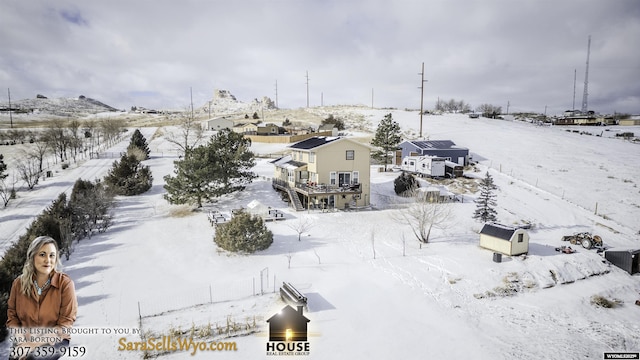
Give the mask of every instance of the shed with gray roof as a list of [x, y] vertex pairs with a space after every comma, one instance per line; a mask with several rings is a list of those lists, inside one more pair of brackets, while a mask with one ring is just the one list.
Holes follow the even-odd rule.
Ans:
[[480, 246], [498, 253], [500, 253], [511, 256], [524, 254], [528, 253], [529, 241], [529, 234], [523, 229], [495, 223], [486, 223], [480, 232]]

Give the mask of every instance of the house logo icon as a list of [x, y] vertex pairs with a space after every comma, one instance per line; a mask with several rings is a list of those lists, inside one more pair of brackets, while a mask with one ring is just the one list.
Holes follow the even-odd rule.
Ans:
[[309, 347], [307, 328], [310, 320], [303, 315], [303, 306], [297, 306], [297, 310], [288, 305], [280, 311], [267, 320], [269, 324], [269, 341], [267, 344], [267, 355], [309, 355]]

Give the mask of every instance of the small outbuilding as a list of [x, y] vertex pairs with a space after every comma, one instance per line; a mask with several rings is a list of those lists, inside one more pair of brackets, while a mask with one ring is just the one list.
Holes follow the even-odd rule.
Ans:
[[529, 234], [523, 229], [495, 223], [486, 223], [480, 232], [480, 246], [498, 253], [511, 256], [519, 255], [528, 253], [529, 247]]
[[612, 263], [614, 265], [626, 271], [632, 275], [636, 273], [640, 273], [640, 249], [634, 249], [618, 250], [615, 249], [611, 250], [605, 250], [605, 259]]

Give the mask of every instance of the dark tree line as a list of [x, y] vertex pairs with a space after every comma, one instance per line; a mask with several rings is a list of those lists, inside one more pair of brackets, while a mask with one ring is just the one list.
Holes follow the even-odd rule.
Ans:
[[21, 235], [5, 252], [0, 264], [0, 338], [7, 336], [7, 330], [5, 326], [7, 318], [7, 302], [13, 280], [20, 275], [25, 261], [27, 248], [34, 238], [45, 235], [55, 239], [60, 250], [60, 255], [68, 259], [73, 251], [72, 245], [74, 240], [79, 241], [86, 237], [90, 237], [94, 231], [105, 232], [111, 224], [110, 210], [113, 206], [113, 197], [100, 182], [94, 182], [78, 179], [74, 185], [69, 200], [65, 193], [61, 193], [56, 200], [39, 215], [35, 219], [28, 227], [25, 234]]

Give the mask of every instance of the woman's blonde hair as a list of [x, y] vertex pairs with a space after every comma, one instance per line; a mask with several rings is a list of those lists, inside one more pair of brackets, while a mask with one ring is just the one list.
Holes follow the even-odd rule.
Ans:
[[54, 239], [48, 236], [39, 236], [32, 241], [27, 250], [26, 259], [24, 264], [22, 273], [20, 276], [21, 286], [21, 290], [24, 295], [29, 295], [32, 293], [34, 286], [33, 281], [35, 273], [35, 256], [42, 246], [48, 244], [53, 244], [56, 249], [56, 260], [54, 266], [54, 270], [59, 271], [62, 266], [60, 260], [59, 251], [57, 243]]

